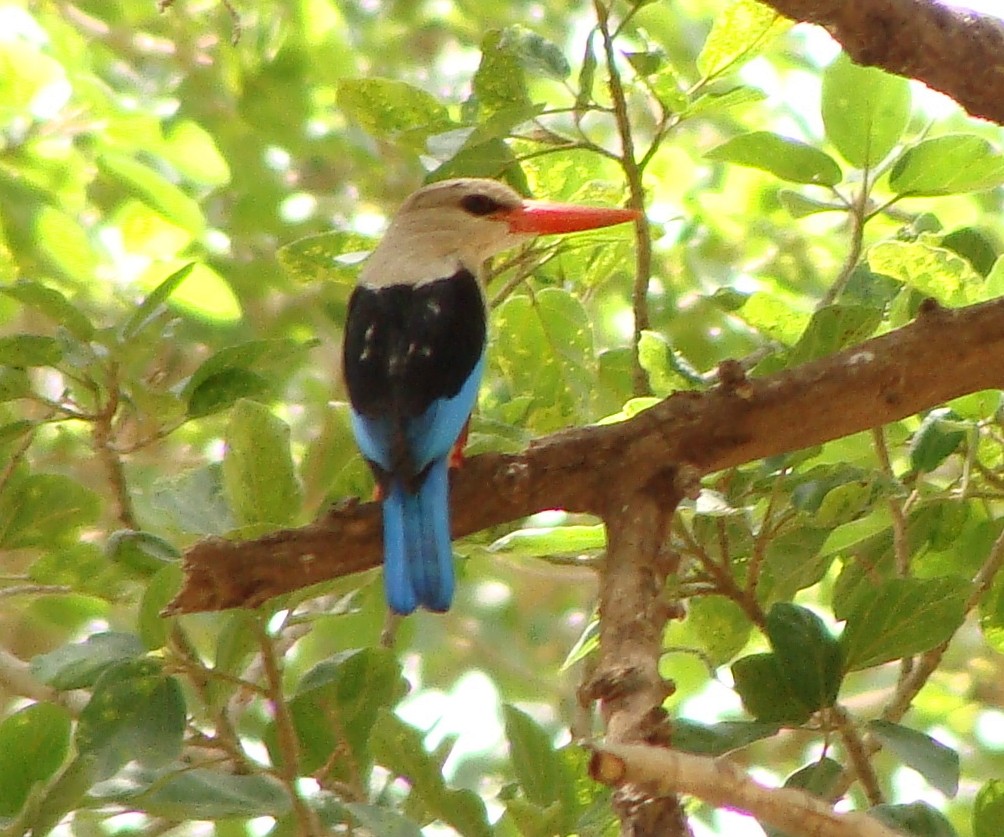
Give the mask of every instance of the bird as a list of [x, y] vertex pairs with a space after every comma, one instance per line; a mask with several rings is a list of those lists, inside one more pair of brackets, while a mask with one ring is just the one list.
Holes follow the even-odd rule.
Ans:
[[449, 610], [454, 593], [448, 471], [455, 446], [462, 447], [486, 362], [488, 316], [483, 284], [485, 262], [491, 257], [540, 235], [587, 230], [635, 220], [641, 215], [637, 210], [528, 200], [498, 180], [461, 177], [421, 186], [402, 203], [379, 243], [364, 263], [348, 303], [343, 342], [343, 371], [350, 404], [350, 421], [357, 445], [372, 471], [382, 508], [385, 596], [391, 611], [405, 616], [420, 606], [435, 613]]

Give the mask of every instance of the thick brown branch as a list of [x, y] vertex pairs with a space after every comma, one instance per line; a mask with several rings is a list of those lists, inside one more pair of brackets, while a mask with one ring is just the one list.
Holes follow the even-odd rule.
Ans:
[[[1004, 299], [950, 311], [927, 303], [914, 323], [833, 356], [763, 378], [744, 381], [722, 376], [728, 383], [706, 393], [680, 392], [627, 422], [565, 431], [539, 440], [520, 455], [487, 454], [472, 458], [456, 476], [453, 497], [455, 535], [464, 535], [553, 507], [603, 515], [609, 487], [625, 472], [632, 474], [636, 487], [650, 484], [675, 465], [680, 473], [698, 476], [769, 456], [802, 449], [900, 419], [969, 392], [1004, 387]], [[212, 539], [197, 544], [185, 556], [186, 584], [168, 610], [173, 613], [257, 605], [275, 595], [379, 565], [381, 541], [378, 506], [348, 502], [313, 524], [241, 543]]]
[[1004, 23], [997, 19], [970, 11], [948, 8], [930, 0], [763, 0], [786, 17], [824, 26], [857, 63], [881, 67], [890, 72], [917, 79], [954, 99], [973, 115], [1004, 124]]

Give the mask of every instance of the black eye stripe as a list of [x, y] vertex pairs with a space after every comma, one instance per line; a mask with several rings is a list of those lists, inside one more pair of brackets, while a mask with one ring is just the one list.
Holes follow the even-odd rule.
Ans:
[[502, 204], [496, 200], [484, 194], [476, 193], [464, 196], [461, 200], [460, 207], [473, 216], [485, 216], [493, 214], [502, 208]]

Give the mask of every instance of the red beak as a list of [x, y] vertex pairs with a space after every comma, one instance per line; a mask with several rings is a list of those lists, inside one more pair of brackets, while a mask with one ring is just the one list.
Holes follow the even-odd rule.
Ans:
[[633, 209], [597, 207], [529, 200], [523, 202], [521, 206], [502, 215], [509, 225], [510, 231], [517, 233], [550, 234], [568, 233], [599, 228], [637, 220], [642, 217], [642, 212]]

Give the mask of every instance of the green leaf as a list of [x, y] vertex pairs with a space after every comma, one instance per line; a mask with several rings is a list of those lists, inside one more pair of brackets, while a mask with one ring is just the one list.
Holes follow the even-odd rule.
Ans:
[[503, 28], [497, 49], [513, 53], [527, 72], [561, 81], [567, 79], [571, 73], [571, 68], [560, 47], [535, 32], [521, 25], [514, 25]]
[[944, 460], [955, 452], [966, 438], [968, 425], [962, 421], [960, 417], [948, 408], [936, 408], [928, 413], [910, 442], [910, 459], [912, 468], [917, 471], [930, 472], [936, 469]]
[[761, 723], [773, 723], [796, 726], [808, 720], [812, 713], [795, 692], [791, 680], [782, 669], [775, 653], [763, 653], [746, 656], [735, 661], [731, 667], [735, 688], [748, 712]]
[[606, 548], [606, 538], [605, 527], [602, 523], [595, 525], [572, 525], [552, 527], [540, 527], [519, 529], [496, 540], [488, 547], [489, 551], [497, 553], [504, 552], [517, 557], [543, 557], [553, 555], [577, 554]]
[[122, 326], [121, 333], [123, 341], [129, 341], [155, 321], [164, 309], [168, 299], [181, 284], [192, 272], [195, 267], [195, 263], [189, 263], [171, 274], [146, 296]]
[[955, 797], [958, 791], [960, 772], [960, 760], [958, 752], [923, 733], [888, 721], [877, 719], [868, 722], [868, 728], [884, 745], [891, 752], [905, 764], [918, 772], [934, 787], [949, 797]]
[[209, 186], [222, 186], [230, 181], [231, 173], [227, 160], [221, 153], [212, 133], [191, 119], [182, 119], [174, 118], [165, 130], [165, 143], [158, 153], [185, 177], [192, 181]]
[[[18, 399], [29, 395], [33, 392], [31, 381], [26, 371], [22, 368], [0, 367], [0, 402], [4, 402]], [[26, 427], [23, 420], [5, 425], [9, 427], [15, 425]], [[30, 422], [31, 426], [35, 426], [35, 422]]]
[[972, 816], [973, 826], [973, 837], [999, 837], [1000, 822], [1004, 822], [1004, 780], [993, 779], [985, 783], [978, 792], [975, 799]]
[[805, 143], [765, 131], [756, 131], [735, 137], [706, 153], [707, 159], [756, 168], [773, 174], [780, 179], [798, 183], [834, 186], [842, 180], [842, 172], [836, 161], [826, 153]]
[[236, 817], [245, 818], [264, 816], [280, 817], [289, 812], [291, 805], [287, 790], [276, 780], [266, 775], [239, 775], [203, 768], [195, 768], [152, 779], [148, 788], [138, 792], [128, 792], [117, 797], [117, 801], [135, 810], [168, 820], [188, 821], [195, 820], [219, 820]]
[[911, 96], [908, 80], [871, 67], [862, 67], [854, 63], [842, 52], [839, 57], [827, 67], [823, 74], [822, 97], [822, 115], [827, 137], [847, 161], [858, 168], [873, 168], [885, 159], [899, 140], [909, 122], [911, 107]]
[[87, 317], [60, 292], [38, 282], [22, 279], [12, 285], [2, 288], [0, 292], [41, 313], [55, 323], [62, 326], [74, 337], [80, 340], [88, 340], [93, 336], [94, 327]]
[[812, 319], [812, 315], [795, 307], [799, 302], [771, 293], [757, 291], [750, 295], [737, 314], [741, 319], [767, 336], [786, 345], [794, 345], [803, 335]]
[[712, 595], [699, 597], [690, 603], [687, 616], [687, 623], [696, 636], [700, 647], [715, 666], [722, 665], [730, 660], [745, 647], [752, 629], [750, 618], [735, 601], [724, 596]]
[[75, 592], [111, 600], [121, 594], [125, 578], [124, 574], [102, 554], [101, 549], [95, 544], [84, 541], [78, 541], [44, 551], [30, 566], [29, 575], [32, 581], [41, 584], [66, 586]]
[[263, 405], [242, 398], [234, 407], [225, 435], [226, 450], [222, 467], [224, 489], [239, 524], [249, 526], [259, 524], [279, 527], [291, 524], [299, 514], [301, 497], [290, 450], [289, 427]]
[[63, 707], [50, 703], [35, 703], [7, 716], [0, 724], [0, 787], [4, 788], [0, 796], [0, 817], [13, 817], [22, 807], [35, 784], [47, 781], [61, 765], [67, 754], [70, 740], [71, 720], [68, 711]]
[[192, 417], [201, 417], [223, 410], [241, 398], [254, 396], [259, 397], [272, 392], [309, 350], [319, 343], [315, 340], [300, 342], [289, 339], [264, 339], [249, 341], [224, 348], [203, 362], [190, 377], [182, 391], [182, 396], [188, 400], [188, 414]]
[[416, 151], [422, 151], [427, 137], [444, 131], [452, 126], [446, 107], [435, 97], [421, 89], [399, 80], [372, 77], [340, 80], [337, 89], [337, 102], [339, 110], [349, 119], [357, 123], [366, 131], [375, 137], [390, 140]]
[[756, 597], [765, 608], [777, 601], [787, 601], [798, 591], [814, 585], [822, 579], [833, 560], [833, 556], [821, 553], [822, 545], [828, 536], [828, 530], [814, 526], [796, 526], [767, 541]]
[[840, 211], [845, 211], [845, 207], [831, 201], [821, 200], [804, 195], [799, 192], [789, 189], [780, 189], [777, 194], [778, 199], [793, 218], [799, 219], [823, 212]]
[[675, 349], [664, 335], [650, 330], [642, 330], [638, 345], [639, 363], [645, 371], [654, 394], [664, 397], [676, 391], [692, 389], [696, 386], [703, 386], [704, 382], [700, 375]]
[[201, 232], [205, 225], [205, 219], [198, 203], [164, 175], [127, 154], [109, 150], [97, 156], [98, 169], [108, 178], [117, 182], [125, 191], [180, 227], [194, 233]]
[[792, 22], [774, 10], [756, 0], [733, 0], [725, 8], [715, 15], [712, 28], [697, 59], [697, 67], [703, 78], [711, 78], [733, 70], [763, 50], [772, 40], [791, 26]]
[[710, 92], [700, 96], [681, 109], [681, 117], [692, 118], [699, 116], [705, 117], [762, 101], [768, 97], [762, 90], [743, 86], [723, 92]]
[[[402, 677], [400, 665], [392, 651], [381, 648], [367, 648], [340, 653], [319, 663], [304, 675], [289, 705], [295, 731], [301, 747], [301, 770], [312, 773], [327, 765], [326, 776], [335, 781], [349, 782], [355, 776], [367, 775], [371, 768], [370, 735], [379, 712], [392, 706], [404, 696], [408, 688]], [[270, 724], [266, 736], [273, 758], [280, 764], [285, 756], [278, 744], [274, 724]], [[331, 762], [332, 752], [341, 753], [337, 761]]]
[[591, 417], [589, 406], [592, 400], [595, 374], [595, 360], [589, 316], [581, 301], [564, 289], [548, 287], [531, 297], [523, 295], [509, 297], [495, 312], [495, 350], [490, 356], [498, 365], [511, 392], [533, 395], [533, 403], [526, 425], [535, 432], [547, 432]]
[[391, 809], [375, 805], [349, 802], [344, 804], [344, 808], [350, 812], [367, 831], [377, 837], [422, 837], [423, 832], [416, 824], [399, 813]]
[[145, 647], [152, 651], [162, 648], [166, 645], [169, 628], [175, 620], [171, 617], [164, 618], [160, 615], [165, 606], [176, 596], [182, 585], [183, 573], [180, 562], [174, 562], [163, 566], [147, 583], [140, 602], [138, 617], [138, 631]]
[[489, 115], [496, 112], [512, 108], [525, 108], [531, 104], [524, 65], [514, 42], [506, 34], [506, 30], [493, 29], [486, 32], [481, 41], [481, 61], [472, 81], [472, 90], [482, 110]]
[[28, 823], [32, 837], [44, 837], [62, 821], [66, 814], [78, 807], [85, 794], [93, 785], [97, 778], [94, 756], [79, 755], [68, 764], [40, 798]]
[[27, 334], [19, 334], [0, 337], [0, 365], [14, 367], [34, 367], [55, 366], [63, 358], [63, 350], [56, 339], [48, 336]]
[[859, 670], [929, 650], [950, 638], [962, 623], [965, 613], [965, 603], [973, 588], [970, 581], [956, 577], [926, 578], [894, 578], [858, 591], [847, 617], [847, 624], [841, 639], [847, 671]]
[[924, 140], [904, 152], [890, 171], [889, 186], [895, 193], [913, 196], [935, 196], [988, 190], [1004, 183], [1004, 156], [988, 141], [976, 135], [962, 134], [951, 134]]
[[674, 720], [672, 740], [673, 747], [682, 751], [697, 754], [717, 757], [742, 748], [753, 742], [776, 735], [780, 728], [778, 724], [741, 721], [728, 721], [707, 725], [684, 718]]
[[373, 237], [350, 231], [333, 230], [299, 239], [283, 246], [276, 253], [279, 263], [294, 280], [306, 283], [334, 281], [350, 284], [354, 283], [362, 260], [375, 247], [377, 240]]
[[95, 683], [91, 698], [79, 716], [75, 739], [78, 752], [96, 754], [99, 759], [99, 772], [105, 776], [109, 776], [132, 759], [147, 767], [162, 767], [181, 755], [186, 716], [185, 703], [179, 680], [164, 674], [162, 662], [152, 659], [137, 659], [119, 663], [105, 670]]
[[766, 630], [781, 675], [786, 678], [789, 690], [811, 712], [832, 706], [839, 690], [843, 674], [841, 645], [830, 633], [820, 618], [808, 609], [786, 602], [775, 603], [767, 615]]
[[503, 715], [513, 771], [528, 801], [538, 806], [546, 807], [556, 803], [570, 809], [574, 803], [574, 784], [571, 776], [566, 774], [564, 761], [557, 755], [550, 736], [528, 715], [511, 705], [503, 704]]
[[178, 561], [181, 557], [181, 553], [175, 546], [164, 539], [149, 532], [132, 530], [118, 530], [109, 535], [105, 548], [105, 555], [112, 561], [135, 573], [145, 576], [151, 576], [165, 566]]
[[791, 774], [784, 783], [784, 787], [796, 788], [805, 790], [820, 798], [829, 798], [832, 791], [843, 774], [843, 766], [838, 762], [827, 757], [823, 757], [816, 761], [811, 763]]
[[76, 534], [80, 528], [94, 523], [100, 515], [103, 500], [97, 494], [71, 478], [60, 474], [31, 474], [25, 478], [8, 484], [0, 497], [0, 546], [10, 549], [37, 546], [57, 546]]
[[470, 790], [447, 789], [437, 761], [424, 750], [421, 734], [384, 708], [379, 713], [371, 734], [370, 744], [374, 759], [393, 774], [407, 778], [412, 788], [411, 792], [431, 814], [467, 837], [492, 837], [483, 800]]
[[82, 642], [62, 646], [48, 653], [36, 656], [31, 661], [31, 673], [39, 680], [57, 690], [67, 690], [91, 687], [105, 670], [124, 661], [136, 659], [144, 653], [143, 645], [135, 634], [119, 632], [100, 632], [92, 635]]
[[882, 320], [882, 310], [875, 307], [845, 304], [833, 304], [817, 309], [813, 314], [808, 325], [791, 351], [789, 357], [789, 365], [796, 365], [829, 355], [862, 341], [872, 335]]
[[[832, 792], [843, 773], [843, 768], [838, 762], [823, 756], [820, 760], [811, 763], [791, 774], [784, 783], [784, 788], [792, 788], [807, 791], [813, 795], [828, 800]], [[795, 837], [787, 832], [762, 824], [766, 837]]]
[[982, 293], [983, 279], [966, 260], [950, 250], [930, 244], [922, 240], [909, 242], [889, 240], [875, 245], [868, 250], [867, 259], [871, 270], [897, 280], [947, 306], [961, 306], [978, 300]]
[[832, 488], [824, 495], [813, 517], [813, 522], [822, 531], [828, 531], [857, 519], [870, 508], [876, 491], [873, 484], [865, 479], [844, 482]]
[[892, 828], [914, 837], [958, 837], [957, 832], [944, 815], [925, 802], [916, 802], [908, 804], [884, 804], [875, 806], [868, 811], [869, 815]]
[[219, 463], [213, 464], [155, 483], [151, 498], [151, 506], [160, 515], [162, 524], [183, 532], [207, 535], [222, 535], [233, 530], [237, 525], [226, 499], [223, 488], [222, 468]]

